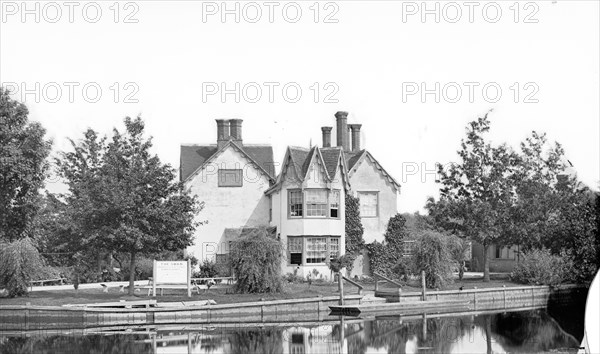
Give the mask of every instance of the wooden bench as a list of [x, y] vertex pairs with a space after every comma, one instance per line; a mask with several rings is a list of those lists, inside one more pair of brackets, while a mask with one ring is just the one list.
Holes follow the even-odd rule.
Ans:
[[202, 282], [206, 282], [212, 280], [216, 283], [214, 285], [221, 284], [216, 281], [220, 281], [221, 283], [225, 282], [229, 285], [234, 283], [234, 277], [205, 277], [203, 278], [194, 278], [190, 279], [195, 283], [198, 284]]
[[35, 283], [36, 284], [40, 284], [40, 286], [44, 286], [44, 283], [51, 282], [60, 282], [60, 285], [62, 285], [68, 280], [64, 278], [55, 278], [53, 279], [38, 280], [30, 281], [30, 285], [31, 291]]

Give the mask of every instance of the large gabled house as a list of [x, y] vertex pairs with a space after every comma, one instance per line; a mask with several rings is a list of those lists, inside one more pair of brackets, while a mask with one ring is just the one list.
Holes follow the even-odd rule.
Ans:
[[217, 143], [201, 145], [181, 145], [181, 153], [180, 178], [191, 193], [198, 196], [205, 206], [197, 219], [206, 223], [196, 229], [193, 246], [188, 248], [187, 253], [193, 255], [202, 260], [207, 259], [219, 262], [224, 261], [225, 255], [229, 253], [229, 242], [243, 233], [245, 229], [262, 226], [268, 223], [270, 204], [269, 199], [264, 193], [275, 181], [275, 165], [273, 159], [273, 148], [269, 145], [260, 145], [244, 144], [242, 137], [242, 119], [217, 120]]
[[[218, 263], [224, 262], [229, 252], [229, 242], [253, 228], [269, 225], [286, 250], [282, 265], [283, 274], [296, 272], [300, 277], [317, 272], [325, 278], [330, 276], [328, 265], [330, 259], [345, 253], [345, 196], [349, 193], [359, 198], [362, 223], [365, 230], [365, 242], [382, 241], [388, 219], [397, 213], [397, 197], [401, 187], [368, 150], [360, 149], [360, 124], [347, 124], [347, 112], [337, 112], [336, 117], [336, 130], [337, 146], [331, 146], [331, 127], [323, 127], [323, 145], [305, 148], [288, 146], [279, 173], [275, 175], [272, 147], [268, 145], [248, 145], [243, 143], [241, 135], [241, 119], [217, 120], [217, 145], [182, 145], [181, 150], [181, 178], [187, 188], [206, 203], [199, 219], [209, 221], [197, 229], [194, 244], [187, 251], [200, 259], [212, 259]], [[369, 274], [366, 254], [356, 260], [353, 275]]]

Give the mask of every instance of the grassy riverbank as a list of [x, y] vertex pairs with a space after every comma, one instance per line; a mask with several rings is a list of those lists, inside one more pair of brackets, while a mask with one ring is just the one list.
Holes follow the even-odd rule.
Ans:
[[[227, 288], [219, 288], [206, 291], [201, 290], [199, 295], [195, 293], [188, 299], [184, 290], [165, 290], [164, 296], [156, 296], [157, 300], [162, 302], [212, 299], [221, 304], [258, 301], [262, 299], [269, 300], [318, 297], [319, 296], [338, 296], [337, 283], [314, 283], [310, 286], [306, 283], [299, 284], [286, 284], [282, 293], [274, 294], [230, 294]], [[0, 298], [0, 305], [24, 305], [28, 303], [33, 305], [56, 306], [66, 304], [105, 302], [124, 300], [141, 300], [150, 299], [154, 297], [146, 297], [147, 290], [138, 291], [135, 296], [130, 296], [125, 293], [121, 293], [118, 288], [109, 288], [109, 293], [103, 293], [101, 287], [97, 289], [82, 289], [78, 290], [72, 289], [48, 291], [33, 291], [27, 297], [13, 298]], [[459, 289], [461, 286], [465, 289], [498, 287], [507, 286], [522, 286], [507, 280], [495, 280], [485, 283], [480, 279], [468, 279], [461, 281], [457, 281], [449, 286], [445, 290]], [[403, 292], [420, 292], [421, 290], [415, 283], [403, 287]], [[346, 283], [345, 288], [345, 294], [357, 294], [356, 288]], [[365, 292], [374, 292], [374, 283], [362, 283], [365, 287]]]

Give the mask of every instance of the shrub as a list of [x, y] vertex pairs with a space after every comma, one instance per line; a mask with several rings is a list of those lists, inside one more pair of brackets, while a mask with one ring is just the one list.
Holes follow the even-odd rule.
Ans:
[[287, 274], [283, 276], [283, 280], [288, 282], [291, 283], [302, 283], [304, 280], [304, 278], [298, 275], [298, 269], [294, 269], [294, 272], [292, 273], [287, 273]]
[[236, 280], [235, 291], [239, 293], [265, 293], [280, 292], [282, 288], [281, 266], [283, 250], [279, 241], [271, 237], [267, 236], [267, 232], [265, 228], [262, 228], [254, 230], [232, 242], [231, 250], [229, 260], [232, 269]]
[[394, 265], [391, 259], [393, 258], [389, 256], [389, 248], [386, 248], [385, 244], [375, 241], [367, 245], [367, 249], [369, 257], [370, 269], [372, 273], [376, 272], [377, 273], [388, 277], [392, 277], [394, 275], [392, 270]]
[[352, 270], [353, 263], [356, 258], [357, 257], [351, 254], [345, 254], [343, 255], [338, 257], [330, 261], [329, 265], [329, 269], [335, 273], [339, 272], [344, 268]]
[[395, 267], [394, 266], [393, 271], [401, 280], [408, 281], [409, 276], [416, 274], [415, 268], [414, 261], [412, 257], [402, 257], [397, 263]]
[[418, 239], [414, 257], [414, 267], [417, 272], [425, 271], [426, 286], [430, 288], [444, 288], [447, 284], [452, 283], [452, 271], [457, 265], [452, 255], [448, 242], [448, 236], [442, 234], [434, 231], [427, 230], [422, 232]]
[[570, 258], [565, 255], [553, 255], [549, 250], [545, 249], [535, 249], [524, 253], [522, 261], [517, 264], [511, 274], [511, 280], [519, 283], [537, 285], [558, 285], [566, 280], [572, 268], [572, 262]]
[[[385, 241], [383, 244], [376, 241], [367, 245], [369, 256], [370, 268], [372, 272], [376, 272], [382, 275], [393, 278], [407, 275], [405, 264], [407, 260], [403, 258], [404, 246], [404, 241], [408, 236], [408, 230], [406, 227], [406, 218], [400, 214], [396, 214], [389, 219], [384, 237]], [[400, 269], [401, 273], [396, 272]]]
[[202, 277], [211, 278], [217, 276], [218, 272], [218, 268], [215, 262], [208, 260], [204, 260], [200, 266], [199, 277], [204, 278]]
[[9, 297], [13, 297], [26, 295], [28, 291], [29, 282], [36, 277], [36, 275], [42, 272], [43, 268], [42, 259], [38, 251], [28, 237], [8, 243], [0, 243], [0, 283], [6, 288]]

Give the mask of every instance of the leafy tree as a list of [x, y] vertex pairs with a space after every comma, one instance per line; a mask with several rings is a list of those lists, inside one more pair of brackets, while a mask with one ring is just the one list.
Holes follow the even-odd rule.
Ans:
[[431, 230], [426, 230], [418, 238], [417, 245], [413, 259], [415, 271], [425, 271], [426, 286], [430, 288], [443, 288], [448, 284], [452, 282], [452, 273], [457, 264], [448, 243], [449, 238], [445, 235]]
[[562, 146], [557, 143], [550, 146], [545, 135], [534, 131], [521, 145], [521, 157], [515, 180], [516, 191], [515, 204], [511, 218], [513, 227], [509, 234], [513, 243], [522, 245], [524, 250], [547, 248], [552, 254], [557, 256], [563, 253], [574, 260], [573, 275], [576, 280], [589, 280], [594, 276], [598, 268], [597, 223], [594, 206], [596, 195], [587, 187], [578, 182], [573, 170], [569, 166], [570, 162], [565, 158]]
[[345, 201], [345, 253], [353, 255], [358, 255], [364, 247], [365, 244], [363, 236], [364, 230], [360, 216], [360, 208], [359, 199], [349, 194], [346, 194]]
[[280, 292], [282, 288], [281, 263], [283, 251], [280, 242], [272, 236], [266, 227], [262, 227], [255, 229], [232, 242], [229, 258], [230, 265], [236, 279], [236, 283], [235, 288], [237, 292], [244, 293], [267, 293]]
[[38, 123], [28, 121], [28, 109], [24, 104], [11, 99], [8, 91], [0, 86], [0, 239], [11, 241], [31, 235], [30, 227], [39, 207], [39, 191], [42, 187], [48, 167], [47, 158], [51, 148], [51, 141], [44, 139], [45, 129]]
[[34, 279], [36, 275], [42, 271], [43, 267], [39, 253], [30, 238], [26, 237], [9, 243], [0, 242], [0, 284], [4, 285], [8, 292], [9, 297], [21, 296], [27, 294], [30, 281]]
[[485, 140], [484, 135], [490, 130], [490, 122], [488, 118], [488, 114], [469, 124], [466, 134], [466, 138], [461, 141], [461, 148], [458, 152], [460, 162], [452, 165], [446, 170], [440, 165], [438, 170], [440, 177], [439, 183], [442, 185], [439, 202], [430, 200], [427, 205], [430, 214], [447, 228], [482, 244], [484, 253], [484, 281], [489, 281], [489, 263], [488, 254], [489, 246], [493, 244], [502, 244], [507, 241], [503, 239], [510, 228], [510, 220], [514, 182], [512, 178], [518, 162], [518, 155], [505, 145], [493, 146], [490, 142]]
[[132, 119], [128, 117], [124, 121], [126, 129], [125, 133], [114, 130], [112, 140], [106, 144], [95, 132], [88, 130], [82, 143], [74, 144], [75, 152], [63, 154], [60, 164], [61, 173], [70, 187], [70, 194], [68, 198], [69, 214], [73, 223], [71, 230], [73, 235], [84, 235], [76, 249], [91, 248], [129, 255], [130, 262], [129, 277], [129, 294], [133, 294], [134, 289], [136, 257], [151, 256], [163, 251], [173, 251], [183, 249], [191, 244], [194, 229], [198, 224], [194, 222], [195, 215], [203, 206], [185, 191], [182, 184], [175, 182], [175, 171], [170, 165], [161, 163], [158, 157], [150, 152], [152, 145], [151, 140], [143, 139], [144, 124], [141, 118]]

